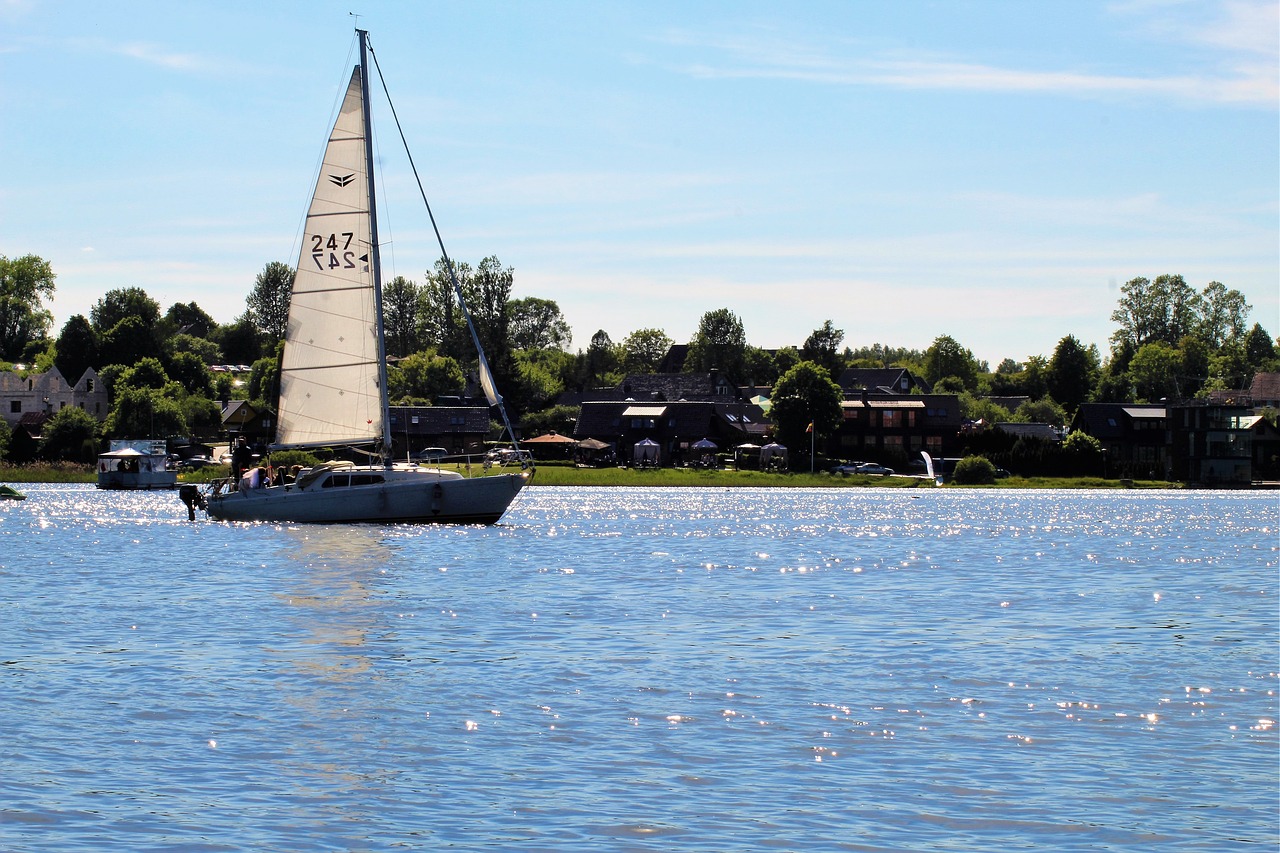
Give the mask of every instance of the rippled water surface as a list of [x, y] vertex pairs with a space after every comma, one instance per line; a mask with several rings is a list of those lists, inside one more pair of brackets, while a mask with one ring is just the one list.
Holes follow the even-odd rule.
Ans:
[[85, 486], [30, 486], [26, 502], [0, 502], [0, 848], [7, 851], [656, 850], [1275, 850], [1278, 842], [1277, 493], [642, 489], [530, 488], [498, 527], [291, 527], [189, 522], [175, 494], [102, 493]]

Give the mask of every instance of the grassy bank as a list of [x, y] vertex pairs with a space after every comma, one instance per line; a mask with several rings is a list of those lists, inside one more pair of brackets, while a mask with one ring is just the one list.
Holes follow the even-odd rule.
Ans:
[[[538, 467], [531, 486], [641, 486], [729, 488], [734, 487], [781, 487], [794, 488], [871, 487], [907, 489], [936, 489], [933, 482], [924, 478], [893, 476], [887, 477], [858, 475], [844, 476], [808, 472], [781, 474], [754, 471], [671, 469], [644, 470], [611, 468], [578, 468], [562, 465], [544, 465]], [[0, 465], [0, 483], [96, 483], [96, 466], [67, 463], [34, 463], [20, 466]], [[1066, 478], [1031, 478], [1009, 477], [989, 486], [963, 486], [947, 485], [942, 488], [974, 488], [997, 489], [1022, 488], [1135, 488], [1144, 489], [1181, 487], [1161, 481], [1124, 481], [1094, 477]], [[201, 483], [229, 475], [226, 466], [213, 466], [200, 471], [179, 474], [178, 483]], [[483, 471], [476, 465], [471, 473], [478, 476]], [[465, 476], [466, 469], [458, 468]]]

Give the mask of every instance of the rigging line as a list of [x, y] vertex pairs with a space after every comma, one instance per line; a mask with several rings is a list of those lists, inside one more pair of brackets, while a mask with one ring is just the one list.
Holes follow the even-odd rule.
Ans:
[[[427, 197], [392, 100], [373, 47], [366, 42], [367, 50], [371, 57], [395, 124], [425, 207], [453, 285], [457, 299], [461, 308], [478, 355], [482, 378], [487, 372], [492, 380], [492, 372], [488, 367], [488, 363], [475, 326], [468, 308], [452, 261], [448, 254]], [[503, 399], [499, 396], [496, 403], [513, 446], [518, 450], [518, 442], [507, 413]]]

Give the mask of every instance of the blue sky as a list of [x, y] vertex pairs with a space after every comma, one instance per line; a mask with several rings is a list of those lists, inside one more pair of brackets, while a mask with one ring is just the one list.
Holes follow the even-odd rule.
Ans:
[[[925, 346], [947, 333], [991, 363], [1051, 352], [1067, 333], [1106, 349], [1119, 286], [1133, 277], [1181, 272], [1198, 290], [1214, 279], [1242, 291], [1271, 335], [1280, 334], [1280, 14], [1275, 0], [1088, 2], [415, 2], [115, 3], [0, 0], [0, 157], [0, 254], [44, 256], [58, 273], [54, 332], [112, 288], [140, 286], [162, 305], [194, 301], [223, 323], [240, 315], [256, 274], [270, 261], [296, 262], [298, 232], [336, 100], [352, 65], [354, 10], [369, 31], [451, 256], [473, 264], [490, 254], [515, 269], [515, 295], [554, 299], [574, 330], [573, 348], [585, 348], [598, 328], [619, 342], [634, 329], [654, 327], [687, 342], [704, 312], [726, 306], [742, 317], [749, 342], [765, 348], [799, 344], [828, 318], [845, 331], [845, 345]], [[385, 272], [420, 281], [438, 253], [385, 112], [380, 125]]]

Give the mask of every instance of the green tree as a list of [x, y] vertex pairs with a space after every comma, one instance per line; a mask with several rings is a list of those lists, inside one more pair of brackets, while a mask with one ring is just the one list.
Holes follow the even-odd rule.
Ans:
[[90, 308], [90, 319], [96, 331], [102, 336], [126, 318], [137, 318], [148, 334], [152, 332], [160, 316], [160, 305], [141, 288], [131, 287], [108, 291]]
[[[171, 381], [161, 361], [152, 357], [146, 357], [129, 366], [122, 366], [119, 372], [112, 379], [114, 392], [119, 393], [127, 389], [146, 389], [160, 391], [170, 391]], [[180, 391], [180, 386], [176, 386], [171, 390]]]
[[274, 410], [279, 396], [280, 380], [280, 354], [283, 348], [277, 344], [277, 355], [259, 358], [252, 364], [248, 384], [248, 398], [256, 408]]
[[0, 417], [0, 459], [7, 458], [12, 435], [12, 429], [4, 419]]
[[842, 391], [823, 366], [807, 361], [801, 361], [780, 378], [774, 388], [771, 402], [770, 417], [776, 425], [779, 439], [788, 447], [807, 450], [809, 425], [812, 424], [815, 437], [819, 446], [823, 437], [833, 434], [842, 422]]
[[246, 300], [247, 313], [268, 345], [272, 346], [285, 337], [295, 269], [285, 263], [276, 261], [267, 263], [262, 272], [256, 276], [255, 284]]
[[207, 338], [218, 326], [215, 320], [193, 301], [188, 303], [176, 303], [171, 306], [166, 313], [164, 319], [172, 324], [175, 334], [185, 334], [200, 338]]
[[513, 267], [503, 267], [497, 256], [488, 256], [479, 263], [469, 284], [469, 290], [464, 295], [483, 348], [496, 375], [501, 376], [500, 366], [510, 370], [510, 344], [508, 304], [514, 280]]
[[580, 407], [569, 405], [557, 405], [542, 410], [526, 414], [522, 420], [522, 429], [525, 436], [539, 435], [554, 431], [564, 435], [572, 435], [580, 415]]
[[726, 307], [707, 312], [701, 318], [698, 331], [694, 335], [690, 343], [684, 368], [686, 372], [707, 372], [717, 369], [733, 382], [741, 382], [743, 378], [746, 342], [745, 332], [741, 319]]
[[816, 363], [824, 367], [833, 379], [838, 379], [842, 366], [839, 348], [844, 336], [844, 330], [834, 328], [832, 321], [828, 319], [808, 336], [800, 350], [802, 359]]
[[952, 482], [959, 485], [987, 485], [994, 484], [996, 480], [996, 469], [993, 463], [984, 456], [966, 456], [958, 461], [952, 474]]
[[228, 364], [251, 364], [263, 354], [263, 341], [255, 323], [247, 312], [230, 324], [218, 327], [210, 337], [219, 347]]
[[1077, 430], [1069, 434], [1061, 446], [1062, 458], [1068, 469], [1078, 476], [1106, 475], [1103, 469], [1103, 448], [1098, 439], [1081, 431]]
[[1273, 372], [1277, 369], [1274, 363], [1277, 355], [1275, 345], [1270, 336], [1259, 323], [1255, 323], [1245, 336], [1244, 341], [1245, 357], [1250, 367], [1256, 372]]
[[404, 358], [418, 349], [419, 316], [421, 304], [421, 289], [413, 282], [401, 276], [395, 276], [384, 289], [383, 298], [384, 330], [386, 337], [387, 355]]
[[575, 385], [583, 390], [617, 385], [623, 378], [621, 371], [624, 361], [624, 353], [621, 347], [613, 343], [609, 335], [603, 330], [598, 330], [592, 337], [587, 351], [578, 355], [573, 373]]
[[115, 403], [105, 425], [106, 434], [118, 438], [156, 438], [172, 436], [184, 436], [189, 434], [188, 426], [182, 409], [176, 398], [159, 391], [144, 387], [131, 387], [118, 385]]
[[1202, 291], [1199, 302], [1201, 313], [1198, 335], [1210, 349], [1217, 349], [1228, 341], [1236, 340], [1245, 335], [1246, 320], [1252, 309], [1240, 291], [1228, 288], [1220, 282], [1212, 281]]
[[1093, 388], [1096, 384], [1100, 368], [1096, 349], [1086, 348], [1072, 335], [1067, 335], [1059, 341], [1047, 366], [1046, 377], [1047, 390], [1053, 399], [1072, 412], [1078, 410], [1080, 404], [1088, 400]]
[[511, 347], [516, 350], [535, 350], [548, 349], [563, 350], [572, 342], [571, 330], [556, 301], [534, 297], [527, 297], [509, 301], [508, 306]]
[[1051, 397], [1046, 396], [1036, 400], [1028, 400], [1022, 403], [1012, 415], [1012, 422], [1051, 424], [1057, 426], [1064, 426], [1069, 419], [1065, 409]]
[[223, 359], [222, 353], [218, 345], [209, 339], [179, 332], [168, 341], [169, 352], [171, 357], [185, 353], [193, 354], [208, 366], [222, 363]]
[[1203, 385], [1209, 380], [1209, 363], [1211, 354], [1208, 346], [1199, 335], [1187, 335], [1180, 340], [1177, 350], [1179, 362], [1178, 371], [1179, 379], [1178, 388], [1179, 396], [1185, 399], [1197, 396]]
[[[746, 384], [754, 386], [772, 386], [780, 375], [779, 360], [775, 355], [767, 350], [749, 345], [744, 349], [744, 379]], [[788, 369], [798, 362], [799, 358], [788, 364]], [[791, 347], [791, 353], [797, 352]]]
[[[784, 375], [801, 361], [799, 350], [792, 346], [777, 349], [774, 354], [774, 370], [775, 382], [777, 377]], [[766, 384], [762, 381], [757, 379], [757, 384]]]
[[1024, 368], [1021, 364], [1010, 358], [1004, 358], [998, 366], [995, 372], [999, 375], [1013, 375], [1019, 373]]
[[543, 408], [558, 396], [565, 388], [559, 378], [559, 366], [555, 361], [556, 350], [534, 349], [518, 351], [515, 355], [516, 367], [516, 383], [513, 391], [519, 402], [520, 410], [526, 412]]
[[629, 374], [647, 374], [654, 373], [674, 342], [663, 330], [654, 328], [636, 329], [622, 341], [622, 346], [624, 353], [624, 371]]
[[11, 259], [0, 254], [0, 359], [11, 360], [20, 358], [28, 342], [44, 338], [52, 325], [52, 314], [44, 305], [44, 299], [53, 297], [55, 290], [55, 276], [49, 263], [34, 255]]
[[55, 365], [69, 383], [76, 384], [88, 368], [99, 366], [99, 346], [98, 337], [88, 319], [78, 314], [70, 317], [64, 325], [55, 345]]
[[1154, 281], [1141, 277], [1134, 278], [1121, 287], [1121, 297], [1110, 319], [1120, 327], [1112, 336], [1113, 343], [1127, 341], [1136, 349], [1147, 343], [1160, 341], [1172, 346], [1185, 335], [1195, 331], [1200, 324], [1201, 296], [1179, 275], [1166, 274], [1157, 277]]
[[66, 406], [58, 411], [45, 425], [37, 452], [39, 457], [46, 460], [63, 460], [81, 463], [93, 462], [97, 454], [99, 425], [93, 416], [76, 406]]
[[154, 357], [158, 351], [151, 327], [147, 326], [143, 318], [132, 314], [123, 318], [101, 335], [100, 358], [106, 364], [130, 365], [142, 359]]
[[1178, 352], [1171, 346], [1160, 340], [1140, 346], [1130, 363], [1128, 372], [1139, 401], [1154, 402], [1164, 399], [1177, 399], [1180, 395], [1178, 391], [1178, 379], [1180, 364]]
[[433, 349], [409, 355], [400, 361], [399, 368], [404, 383], [403, 394], [415, 399], [432, 400], [439, 396], [460, 394], [465, 388], [466, 381], [463, 370], [455, 359], [437, 354]]
[[168, 361], [165, 371], [171, 378], [182, 386], [188, 394], [201, 397], [210, 398], [215, 394], [212, 374], [203, 359], [191, 352], [180, 352], [173, 355]]
[[924, 369], [926, 378], [932, 383], [944, 377], [953, 376], [958, 378], [963, 382], [966, 389], [973, 390], [977, 388], [979, 365], [972, 352], [948, 335], [940, 335], [924, 353], [925, 364]]
[[976, 396], [967, 390], [958, 395], [959, 406], [962, 418], [975, 422], [980, 420], [989, 424], [1013, 421], [1013, 416], [1006, 408], [986, 398]]

